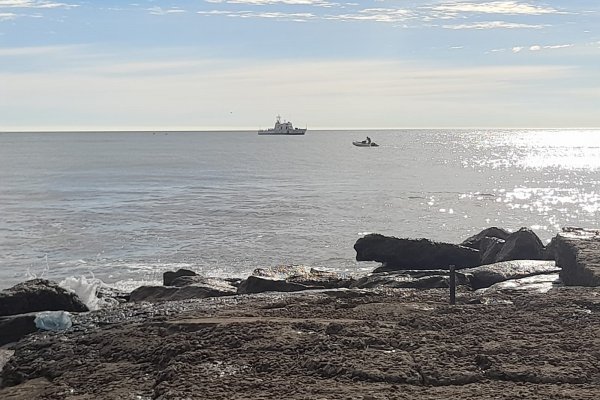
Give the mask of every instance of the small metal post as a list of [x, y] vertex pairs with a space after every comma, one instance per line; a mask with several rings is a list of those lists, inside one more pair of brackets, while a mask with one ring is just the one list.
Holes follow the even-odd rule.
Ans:
[[450, 299], [450, 305], [455, 305], [456, 287], [456, 280], [455, 267], [456, 266], [452, 265], [449, 268], [449, 279]]

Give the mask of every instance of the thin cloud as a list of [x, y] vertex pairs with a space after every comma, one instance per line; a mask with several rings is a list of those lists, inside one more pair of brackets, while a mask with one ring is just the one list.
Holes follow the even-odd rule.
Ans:
[[210, 16], [211, 15], [228, 15], [233, 13], [235, 12], [220, 10], [211, 10], [209, 11], [197, 11], [197, 14]]
[[286, 5], [302, 5], [309, 6], [328, 7], [339, 6], [339, 3], [334, 3], [322, 0], [205, 0], [209, 3], [214, 3], [219, 4], [223, 3], [232, 4], [241, 4], [262, 6], [267, 5], [277, 5], [281, 4]]
[[[526, 49], [532, 52], [539, 52], [545, 50], [556, 50], [570, 48], [575, 46], [572, 44], [559, 44], [557, 45], [538, 45], [520, 46], [516, 46], [509, 49], [514, 53], [519, 53]], [[507, 51], [507, 49], [494, 49], [489, 52], [503, 52]]]
[[544, 50], [552, 50], [568, 48], [573, 47], [573, 44], [563, 44], [559, 45], [547, 45], [543, 46], [539, 45], [533, 45], [529, 47], [529, 51], [536, 52]]
[[179, 8], [163, 9], [162, 8], [157, 6], [158, 7], [152, 7], [146, 10], [148, 11], [153, 15], [164, 15], [181, 13], [185, 13], [187, 11]]
[[4, 21], [11, 20], [17, 18], [18, 15], [13, 13], [0, 13], [0, 21]]
[[550, 6], [535, 5], [518, 1], [493, 1], [491, 2], [478, 3], [472, 2], [465, 2], [447, 3], [429, 8], [435, 12], [456, 17], [462, 14], [494, 14], [517, 15], [532, 15], [555, 14], [565, 13]]
[[543, 46], [544, 49], [558, 49], [569, 48], [575, 46], [572, 44], [563, 44], [561, 45], [555, 45], [547, 46]]
[[224, 15], [228, 17], [247, 18], [258, 18], [283, 20], [298, 22], [305, 22], [316, 17], [313, 13], [294, 13], [272, 12], [262, 12], [240, 11], [232, 11], [212, 10], [210, 11], [198, 11], [197, 14], [208, 16], [215, 15]]
[[313, 13], [295, 13], [273, 12], [263, 12], [239, 11], [209, 10], [211, 11], [198, 11], [197, 14], [207, 16], [224, 16], [238, 18], [258, 18], [282, 20], [297, 22], [306, 22], [307, 20], [317, 18]]
[[537, 25], [527, 24], [513, 23], [502, 21], [490, 21], [488, 22], [483, 22], [467, 24], [451, 25], [443, 25], [443, 28], [448, 29], [458, 30], [463, 29], [475, 29], [479, 30], [490, 29], [540, 29], [544, 27], [544, 25]]
[[325, 19], [332, 20], [355, 21], [364, 21], [387, 22], [400, 22], [415, 18], [415, 14], [411, 10], [401, 9], [375, 8], [361, 10], [356, 13], [352, 13], [336, 15], [329, 15], [324, 17]]
[[245, 18], [253, 18], [251, 17], [260, 18], [266, 18], [284, 20], [292, 20], [298, 22], [303, 22], [314, 17], [314, 15], [310, 13], [293, 13], [271, 12], [256, 13], [248, 12], [240, 13], [239, 16]]
[[0, 8], [42, 8], [46, 9], [57, 8], [69, 8], [78, 7], [79, 5], [75, 4], [59, 3], [50, 1], [38, 0], [0, 0]]

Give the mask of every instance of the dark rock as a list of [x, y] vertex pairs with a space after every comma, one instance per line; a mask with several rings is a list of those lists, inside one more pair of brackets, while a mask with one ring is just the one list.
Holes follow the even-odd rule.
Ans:
[[495, 261], [498, 262], [516, 260], [543, 260], [544, 246], [540, 239], [534, 232], [527, 228], [521, 228], [520, 230], [511, 234], [507, 237], [504, 245], [497, 255]]
[[544, 260], [555, 260], [556, 258], [556, 245], [557, 247], [556, 241], [556, 237], [552, 238], [549, 244], [545, 246], [543, 257]]
[[[136, 302], [143, 301], [153, 302], [177, 300], [198, 299], [210, 297], [219, 297], [235, 295], [237, 291], [236, 287], [232, 286], [228, 281], [218, 278], [211, 278], [195, 276], [182, 276], [171, 282], [181, 284], [181, 286], [143, 286], [136, 289], [130, 294], [130, 301]], [[193, 280], [192, 283], [184, 284], [189, 280]]]
[[555, 246], [556, 264], [562, 268], [560, 276], [563, 283], [568, 286], [600, 286], [600, 230], [594, 230], [575, 228], [566, 228], [560, 233], [555, 237], [556, 248]]
[[354, 246], [357, 253], [356, 261], [375, 261], [383, 263], [377, 271], [387, 271], [413, 269], [448, 269], [452, 264], [458, 268], [472, 267], [479, 265], [479, 250], [453, 244], [434, 242], [427, 239], [402, 239], [375, 234], [370, 234], [358, 239]]
[[25, 314], [23, 315], [19, 315], [3, 317], [0, 317], [0, 346], [13, 342], [18, 341], [26, 335], [37, 331], [35, 323], [35, 314]]
[[511, 234], [506, 230], [501, 228], [493, 227], [485, 229], [479, 233], [468, 238], [461, 243], [460, 244], [461, 246], [468, 247], [483, 251], [481, 245], [482, 241], [486, 238], [495, 238], [505, 240]]
[[237, 288], [242, 280], [241, 278], [217, 278], [205, 277], [198, 275], [193, 276], [181, 276], [177, 278], [172, 281], [171, 286], [180, 287], [194, 285], [215, 285], [220, 287], [223, 286], [231, 286]]
[[[443, 288], [449, 287], [449, 275], [448, 271], [440, 270], [410, 270], [387, 272], [375, 272], [359, 279], [350, 287], [365, 289], [386, 287], [387, 288], [416, 288], [420, 289]], [[456, 273], [456, 281], [457, 285], [469, 286], [469, 276], [462, 272]]]
[[496, 263], [495, 262], [497, 255], [505, 244], [505, 240], [493, 237], [486, 237], [481, 240], [480, 245], [480, 253], [481, 257], [480, 262], [483, 265]]
[[197, 275], [189, 276], [191, 275], [186, 275], [182, 276], [179, 276], [172, 280], [168, 286], [180, 287], [189, 286], [198, 283], [203, 283], [206, 279], [206, 277], [204, 277]]
[[129, 292], [125, 292], [115, 288], [106, 285], [102, 285], [97, 288], [96, 296], [100, 299], [108, 303], [112, 303], [116, 305], [128, 302], [130, 294]]
[[238, 288], [237, 293], [240, 294], [259, 293], [266, 292], [291, 292], [315, 289], [324, 289], [324, 286], [310, 286], [298, 283], [291, 282], [281, 279], [276, 279], [268, 277], [258, 276], [250, 276], [245, 280], [243, 280]]
[[352, 278], [346, 279], [341, 277], [335, 272], [324, 271], [299, 265], [291, 265], [287, 266], [280, 266], [268, 268], [258, 268], [253, 271], [253, 276], [270, 278], [274, 280], [283, 280], [289, 283], [294, 283], [306, 286], [312, 288], [323, 288], [327, 289], [344, 288], [349, 287], [354, 280]]
[[16, 285], [10, 288], [0, 292], [0, 316], [23, 314], [39, 311], [57, 311], [61, 310], [75, 312], [83, 312], [88, 311], [88, 307], [82, 302], [75, 293], [66, 290], [54, 282], [42, 279], [34, 279]]
[[471, 278], [471, 284], [473, 289], [487, 288], [499, 282], [527, 277], [535, 275], [557, 273], [561, 270], [559, 269], [553, 261], [523, 260], [517, 260], [515, 261], [508, 261], [461, 270], [462, 273], [470, 274]]
[[179, 277], [186, 276], [193, 276], [198, 275], [193, 271], [185, 269], [179, 269], [176, 271], [168, 271], [164, 273], [163, 274], [163, 285], [166, 286], [171, 286], [173, 281], [174, 280]]

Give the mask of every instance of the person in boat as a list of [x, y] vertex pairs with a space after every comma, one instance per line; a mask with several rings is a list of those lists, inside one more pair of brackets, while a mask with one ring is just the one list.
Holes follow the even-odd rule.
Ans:
[[367, 144], [371, 144], [371, 138], [367, 136], [365, 142]]

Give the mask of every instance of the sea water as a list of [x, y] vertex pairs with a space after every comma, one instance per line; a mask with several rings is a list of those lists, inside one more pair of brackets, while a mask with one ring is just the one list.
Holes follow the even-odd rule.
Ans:
[[[353, 275], [372, 270], [374, 263], [356, 262], [353, 244], [369, 231], [397, 237], [421, 237], [457, 243], [487, 227], [496, 226], [512, 230], [528, 226], [546, 242], [564, 226], [600, 226], [600, 130], [427, 130], [309, 131], [303, 136], [259, 136], [254, 132], [122, 132], [54, 133], [0, 133], [0, 289], [34, 276], [60, 280], [84, 275], [128, 290], [145, 282], [159, 282], [164, 271], [185, 267], [207, 275], [245, 277], [255, 268], [291, 264], [299, 264]], [[381, 146], [374, 148], [354, 147], [351, 142], [369, 137]]]

